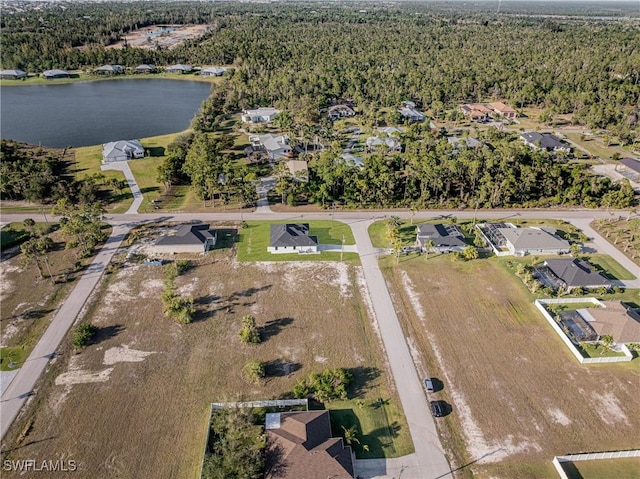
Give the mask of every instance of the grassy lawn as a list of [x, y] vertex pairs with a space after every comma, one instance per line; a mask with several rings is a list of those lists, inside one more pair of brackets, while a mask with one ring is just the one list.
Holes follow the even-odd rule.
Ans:
[[[390, 245], [386, 237], [386, 230], [387, 226], [385, 221], [376, 221], [370, 225], [368, 230], [373, 246], [377, 248], [389, 248]], [[416, 238], [416, 225], [427, 222], [425, 221], [413, 221], [412, 225], [410, 221], [402, 221], [402, 224], [400, 228], [400, 233], [403, 245], [414, 245]]]
[[3, 227], [0, 231], [0, 248], [5, 249], [19, 244], [25, 241], [29, 238], [29, 234], [25, 231], [23, 223], [18, 222], [14, 222], [7, 225]]
[[593, 460], [577, 461], [570, 463], [570, 467], [564, 467], [566, 463], [562, 463], [565, 471], [570, 479], [600, 479], [605, 477], [620, 479], [638, 479], [640, 476], [640, 458], [619, 458], [615, 459]]
[[609, 278], [615, 280], [631, 280], [635, 279], [635, 276], [616, 261], [615, 259], [608, 255], [602, 254], [591, 254], [586, 257], [587, 261], [598, 268]]
[[[464, 478], [508, 477], [514, 479], [537, 477], [555, 477], [549, 458], [570, 451], [623, 450], [638, 447], [634, 432], [640, 427], [640, 410], [634, 407], [640, 373], [637, 360], [622, 364], [604, 364], [586, 368], [575, 361], [567, 349], [532, 303], [534, 298], [498, 257], [464, 262], [442, 255], [425, 261], [416, 259], [396, 264], [388, 259], [380, 263], [403, 327], [418, 351], [421, 374], [437, 377], [445, 385], [439, 396], [453, 407], [453, 413], [437, 422], [438, 431], [454, 468], [467, 465], [457, 473]], [[584, 433], [597, 430], [597, 435]]]
[[623, 157], [625, 157], [626, 153], [623, 149], [613, 146], [607, 147], [600, 138], [593, 136], [586, 136], [582, 139], [580, 133], [566, 133], [565, 136], [588, 151], [594, 156], [606, 159], [610, 159], [614, 153], [619, 153]]
[[[287, 254], [272, 254], [267, 251], [270, 239], [270, 225], [286, 223], [291, 221], [278, 221], [274, 222], [258, 221], [248, 221], [248, 227], [239, 230], [239, 239], [237, 256], [239, 261], [340, 261], [340, 253], [328, 252], [323, 252], [319, 254], [301, 255], [295, 253]], [[354, 245], [355, 241], [349, 226], [341, 222], [326, 220], [314, 220], [308, 222], [310, 226], [310, 234], [318, 236], [319, 244], [340, 244], [344, 235], [346, 245]], [[344, 260], [359, 262], [357, 253], [344, 253]]]
[[[81, 477], [159, 478], [194, 477], [200, 466], [210, 402], [288, 398], [295, 384], [301, 378], [329, 367], [344, 367], [352, 372], [356, 380], [350, 389], [351, 401], [326, 404], [328, 410], [352, 410], [362, 426], [360, 440], [372, 451], [390, 456], [404, 454], [412, 450], [407, 426], [385, 364], [380, 338], [376, 334], [363, 296], [360, 267], [345, 263], [237, 263], [232, 249], [218, 249], [195, 261], [193, 267], [175, 280], [180, 294], [193, 296], [197, 310], [193, 324], [179, 325], [164, 317], [160, 298], [163, 288], [163, 268], [129, 263], [107, 276], [97, 290], [85, 317], [100, 329], [95, 342], [75, 355], [66, 338], [60, 349], [61, 354], [38, 386], [38, 396], [8, 433], [4, 458], [16, 460], [32, 457], [48, 457], [60, 450], [81, 465]], [[261, 345], [244, 345], [237, 339], [243, 315], [253, 314], [260, 331]], [[241, 370], [247, 361], [256, 359], [266, 364], [267, 378], [257, 385], [243, 380]], [[371, 406], [382, 397], [383, 410]], [[105, 381], [91, 382], [98, 372]], [[18, 435], [27, 428], [28, 433], [17, 443]], [[126, 253], [121, 251], [115, 261], [122, 261]]]
[[[23, 363], [27, 358], [30, 351], [24, 347], [2, 347], [0, 350], [0, 371], [13, 371]], [[9, 365], [12, 363], [17, 363], [16, 366], [10, 367]]]
[[593, 344], [582, 342], [578, 348], [584, 357], [588, 358], [611, 357], [624, 356], [623, 353], [614, 351], [599, 344]]

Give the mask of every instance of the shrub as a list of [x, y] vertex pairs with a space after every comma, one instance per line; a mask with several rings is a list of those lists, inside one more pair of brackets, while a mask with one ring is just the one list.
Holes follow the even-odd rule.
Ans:
[[243, 377], [247, 382], [254, 383], [259, 383], [261, 379], [265, 378], [265, 365], [261, 362], [257, 360], [249, 360], [244, 366], [242, 371]]
[[332, 400], [346, 400], [348, 397], [346, 389], [353, 379], [351, 374], [347, 370], [340, 368], [328, 368], [320, 373], [313, 373], [305, 378], [298, 381], [294, 387], [293, 392], [295, 397], [300, 398], [311, 396], [321, 402], [328, 402]]
[[72, 344], [75, 349], [82, 349], [87, 346], [99, 329], [90, 323], [82, 323], [74, 329], [71, 340]]
[[253, 316], [247, 315], [242, 318], [242, 328], [238, 333], [240, 340], [243, 344], [259, 344], [261, 340], [258, 330], [256, 326], [255, 319]]

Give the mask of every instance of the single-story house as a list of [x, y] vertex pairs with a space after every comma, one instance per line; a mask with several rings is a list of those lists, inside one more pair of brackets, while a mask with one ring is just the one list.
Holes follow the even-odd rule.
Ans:
[[533, 254], [565, 254], [570, 252], [570, 243], [555, 234], [545, 229], [532, 227], [522, 228], [502, 227], [504, 228], [497, 228], [496, 232], [504, 238], [504, 245], [508, 250], [511, 255], [522, 256]]
[[379, 150], [383, 145], [387, 147], [388, 152], [401, 152], [401, 145], [400, 141], [396, 138], [392, 137], [385, 137], [373, 136], [366, 139], [366, 144], [367, 150], [371, 152]]
[[415, 104], [412, 102], [404, 102], [404, 107], [398, 110], [401, 115], [405, 120], [415, 122], [421, 122], [425, 120], [426, 116], [415, 108]]
[[308, 182], [309, 177], [308, 172], [308, 165], [306, 161], [300, 160], [287, 160], [285, 164], [294, 180], [304, 182]]
[[254, 123], [271, 122], [277, 114], [281, 113], [281, 111], [274, 108], [270, 108], [260, 107], [260, 108], [251, 110], [247, 110], [242, 114], [241, 118], [244, 123]]
[[135, 69], [135, 73], [152, 73], [156, 71], [156, 67], [154, 65], [146, 64], [140, 64], [142, 65], [138, 65]]
[[619, 301], [602, 301], [603, 308], [586, 308], [577, 310], [578, 313], [600, 337], [610, 335], [616, 343], [621, 344], [636, 343], [640, 343], [640, 315], [637, 309], [632, 308], [624, 303]]
[[17, 69], [12, 69], [8, 70], [1, 70], [0, 73], [0, 79], [11, 79], [16, 80], [24, 78], [26, 78], [27, 74], [27, 73], [21, 70]]
[[153, 252], [166, 254], [183, 253], [203, 253], [214, 247], [216, 243], [217, 235], [216, 230], [210, 230], [208, 224], [187, 224], [179, 227], [176, 234], [160, 237], [151, 248]]
[[66, 78], [70, 78], [70, 74], [65, 70], [56, 69], [52, 69], [50, 70], [45, 70], [42, 74], [44, 78], [48, 80], [53, 79]]
[[272, 253], [314, 253], [318, 252], [318, 241], [316, 236], [309, 236], [309, 224], [306, 223], [302, 224], [272, 224], [270, 231], [270, 244], [266, 251]]
[[267, 155], [270, 160], [276, 161], [282, 158], [287, 158], [292, 157], [293, 153], [288, 136], [284, 135], [264, 134], [266, 135], [254, 135], [249, 137], [251, 144], [250, 148], [250, 153], [263, 152]]
[[124, 73], [124, 68], [123, 66], [114, 64], [115, 65], [107, 64], [109, 65], [104, 65], [100, 67], [95, 70], [95, 73], [99, 74], [108, 75], [115, 75]]
[[546, 268], [545, 273], [548, 272], [552, 275], [558, 285], [563, 287], [567, 292], [580, 287], [589, 289], [603, 287], [609, 289], [612, 285], [611, 281], [598, 271], [593, 270], [592, 265], [585, 261], [573, 258], [563, 258], [559, 259], [550, 259], [543, 261]]
[[494, 111], [496, 113], [508, 119], [513, 120], [517, 118], [517, 111], [511, 107], [501, 102], [495, 102], [489, 104]]
[[542, 149], [555, 152], [562, 151], [566, 153], [571, 153], [571, 147], [559, 139], [554, 135], [549, 133], [525, 132], [520, 135], [526, 145], [534, 149]]
[[447, 138], [448, 143], [456, 148], [461, 146], [465, 146], [470, 149], [482, 146], [484, 144], [479, 140], [471, 136], [463, 137], [451, 136]]
[[200, 70], [200, 75], [203, 76], [222, 76], [227, 70], [226, 68], [222, 67], [205, 67]]
[[343, 153], [342, 152], [341, 157], [345, 162], [348, 166], [364, 168], [364, 163], [362, 158], [358, 156], [356, 156], [350, 153]]
[[328, 115], [329, 119], [334, 121], [343, 118], [355, 116], [355, 111], [347, 105], [342, 104], [338, 105], [331, 106], [328, 110]]
[[485, 121], [491, 118], [491, 116], [494, 112], [494, 110], [486, 105], [481, 103], [475, 103], [473, 104], [464, 104], [459, 106], [461, 110], [464, 115], [473, 121]]
[[181, 74], [188, 73], [192, 71], [192, 67], [189, 65], [179, 64], [178, 64], [167, 67], [165, 70], [170, 73], [177, 73]]
[[280, 413], [268, 413], [265, 418], [266, 444], [266, 450], [265, 479], [353, 479], [354, 475], [353, 457], [350, 446], [345, 446], [341, 437], [332, 437], [330, 417], [328, 410], [318, 411], [286, 412]]
[[383, 134], [385, 134], [389, 136], [398, 136], [406, 131], [406, 128], [404, 127], [386, 126], [388, 127], [380, 127], [376, 130]]
[[464, 236], [458, 227], [452, 224], [421, 224], [416, 227], [417, 232], [416, 243], [423, 251], [437, 252], [440, 253], [461, 252], [469, 244], [465, 241]]
[[143, 158], [145, 154], [144, 148], [139, 140], [122, 140], [103, 144], [103, 149], [102, 153], [103, 157], [103, 163], [108, 163], [120, 161], [127, 161], [131, 159]]

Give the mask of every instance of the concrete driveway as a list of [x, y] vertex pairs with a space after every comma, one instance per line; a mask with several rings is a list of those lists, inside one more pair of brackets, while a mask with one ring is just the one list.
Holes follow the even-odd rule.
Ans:
[[132, 193], [134, 200], [133, 202], [125, 214], [138, 214], [138, 209], [142, 203], [143, 199], [143, 195], [129, 166], [128, 161], [121, 161], [100, 166], [103, 171], [110, 170], [115, 170], [122, 171], [124, 174], [129, 187]]

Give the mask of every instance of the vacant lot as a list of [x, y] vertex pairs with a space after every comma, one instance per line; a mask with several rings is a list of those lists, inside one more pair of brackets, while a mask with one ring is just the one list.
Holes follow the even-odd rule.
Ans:
[[628, 257], [640, 266], [640, 218], [632, 219], [620, 219], [613, 221], [602, 220], [594, 221], [591, 226], [610, 242], [614, 245]]
[[[160, 298], [163, 276], [162, 267], [131, 264], [111, 274], [95, 296], [86, 316], [101, 329], [96, 342], [75, 356], [69, 351], [55, 362], [36, 399], [40, 403], [15, 426], [5, 446], [9, 459], [62, 457], [78, 460], [82, 477], [159, 478], [193, 477], [200, 467], [210, 402], [277, 398], [289, 393], [298, 379], [328, 367], [348, 367], [357, 377], [352, 393], [363, 401], [328, 405], [340, 409], [339, 418], [348, 424], [361, 415], [359, 441], [373, 452], [398, 456], [412, 451], [404, 418], [398, 411], [397, 400], [388, 381], [377, 335], [372, 328], [368, 302], [361, 294], [363, 279], [358, 267], [344, 263], [237, 263], [229, 250], [216, 250], [175, 280], [181, 293], [194, 296], [198, 310], [195, 323], [180, 326], [162, 316]], [[242, 345], [238, 339], [242, 316], [254, 314], [263, 340], [261, 345]], [[267, 363], [268, 378], [261, 385], [247, 384], [241, 377], [242, 367], [251, 358]], [[15, 438], [22, 430], [29, 432], [17, 445]]]
[[443, 381], [444, 389], [435, 395], [453, 405], [453, 413], [437, 423], [444, 443], [459, 470], [460, 477], [501, 478], [556, 477], [551, 462], [553, 456], [573, 452], [629, 449], [637, 447], [636, 432], [640, 426], [640, 411], [637, 406], [640, 380], [640, 365], [637, 360], [619, 365], [582, 366], [578, 364], [532, 304], [525, 288], [499, 261], [488, 259], [466, 262], [452, 262], [449, 256], [439, 256], [426, 261], [418, 259], [394, 264], [391, 260], [383, 263], [401, 318], [415, 344], [415, 353], [425, 372]]

